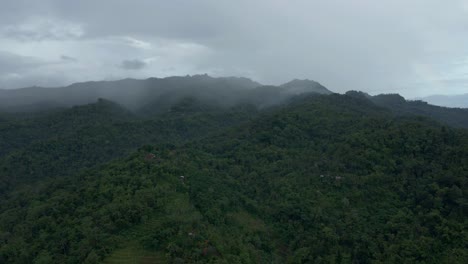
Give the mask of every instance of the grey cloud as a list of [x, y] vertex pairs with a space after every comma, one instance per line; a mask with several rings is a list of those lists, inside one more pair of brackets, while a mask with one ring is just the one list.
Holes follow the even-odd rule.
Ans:
[[13, 88], [17, 88], [39, 84], [55, 85], [62, 76], [49, 76], [42, 74], [38, 74], [41, 68], [55, 64], [36, 57], [24, 56], [4, 51], [0, 51], [0, 89]]
[[[466, 76], [465, 78], [461, 78], [447, 79], [437, 80], [437, 82], [439, 82], [445, 85], [452, 86], [459, 86], [468, 87], [468, 79]], [[468, 93], [468, 88], [467, 91]]]
[[144, 61], [136, 59], [132, 60], [125, 60], [121, 63], [120, 67], [127, 70], [139, 70], [143, 69], [147, 65]]
[[[296, 78], [315, 79], [338, 93], [353, 89], [384, 92], [397, 91], [406, 95], [417, 96], [437, 90], [437, 82], [431, 82], [432, 88], [411, 85], [418, 82], [428, 83], [428, 79], [457, 78], [461, 68], [468, 67], [468, 53], [465, 47], [468, 42], [468, 4], [463, 0], [444, 2], [436, 0], [384, 0], [380, 1], [354, 0], [305, 1], [252, 0], [228, 1], [202, 0], [198, 1], [102, 0], [61, 1], [57, 0], [29, 1], [25, 0], [3, 0], [0, 12], [0, 26], [12, 26], [6, 37], [23, 41], [51, 40], [64, 43], [64, 53], [80, 58], [80, 63], [94, 69], [88, 78], [103, 78], [96, 73], [106, 71], [108, 75], [119, 77], [145, 77], [168, 74], [167, 67], [178, 69], [169, 73], [182, 75], [204, 72], [227, 75], [246, 75], [264, 83], [278, 84]], [[126, 47], [120, 47], [108, 39], [139, 39], [143, 42], [127, 41]], [[156, 57], [161, 58], [155, 63], [146, 64], [142, 61], [134, 61], [126, 59]], [[51, 31], [48, 26], [33, 26], [36, 22], [46, 24], [43, 18], [55, 24], [62, 24]], [[420, 63], [438, 68], [429, 72], [419, 68]], [[113, 47], [90, 46], [91, 41], [97, 41]], [[203, 47], [203, 49], [185, 49], [184, 45]], [[69, 53], [70, 40], [75, 41], [73, 52]], [[140, 70], [115, 72], [123, 68]], [[468, 89], [464, 86], [456, 89], [462, 92]], [[3, 45], [0, 38], [0, 50]]]
[[84, 31], [81, 25], [61, 20], [44, 18], [31, 18], [16, 24], [7, 25], [0, 28], [0, 34], [6, 38], [16, 39], [22, 41], [33, 41], [56, 40], [63, 40], [76, 39], [81, 37], [84, 35]]
[[61, 54], [60, 58], [62, 61], [69, 62], [78, 62], [78, 59], [75, 58], [70, 56], [62, 55]]
[[14, 74], [0, 75], [0, 89], [4, 89], [21, 88], [34, 86], [47, 87], [53, 87], [64, 86], [68, 84], [70, 80], [67, 78], [59, 74], [45, 74], [34, 72], [26, 72], [23, 74]]
[[24, 56], [4, 51], [0, 51], [0, 74], [4, 74], [21, 72], [31, 68], [37, 67], [43, 65], [48, 63], [40, 59], [34, 57]]

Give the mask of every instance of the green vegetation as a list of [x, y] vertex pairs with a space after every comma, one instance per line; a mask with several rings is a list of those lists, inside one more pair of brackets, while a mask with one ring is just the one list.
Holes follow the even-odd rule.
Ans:
[[2, 174], [0, 181], [0, 193], [13, 188], [22, 183], [53, 176], [62, 176], [71, 174], [83, 168], [88, 168], [127, 155], [132, 151], [145, 144], [154, 143], [182, 143], [188, 140], [203, 136], [221, 128], [231, 126], [249, 119], [255, 113], [255, 109], [240, 107], [225, 109], [216, 108], [200, 109], [197, 102], [193, 100], [184, 100], [174, 105], [170, 111], [150, 119], [142, 119], [119, 106], [111, 102], [102, 99], [96, 103], [72, 108], [64, 111], [26, 119], [22, 118], [14, 122], [7, 123], [1, 131], [3, 152], [3, 158], [0, 152], [0, 170]]
[[[226, 109], [206, 106], [196, 100], [186, 99], [171, 107], [171, 111], [143, 118], [123, 111], [104, 111], [100, 120], [100, 103], [110, 107], [108, 101], [29, 119], [8, 120], [12, 126], [22, 126], [24, 132], [38, 137], [23, 145], [20, 137], [0, 159], [2, 180], [7, 182], [0, 208], [0, 263], [322, 263], [468, 263], [468, 199], [467, 195], [468, 157], [468, 131], [444, 126], [425, 118], [394, 114], [361, 96], [330, 95], [297, 97], [285, 105], [258, 111], [255, 107], [245, 105]], [[47, 136], [46, 120], [58, 118], [53, 124], [64, 124], [57, 136]], [[13, 141], [15, 133], [1, 133]], [[34, 120], [38, 120], [38, 131], [32, 131]], [[79, 108], [85, 112], [82, 127], [81, 120]]]

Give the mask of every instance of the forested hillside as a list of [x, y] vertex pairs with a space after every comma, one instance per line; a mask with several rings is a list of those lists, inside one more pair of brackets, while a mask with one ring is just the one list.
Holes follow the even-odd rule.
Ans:
[[[395, 110], [378, 105], [362, 96], [332, 94], [328, 95], [302, 95], [274, 107], [258, 109], [255, 105], [236, 105], [230, 108], [219, 108], [196, 99], [186, 98], [168, 107], [168, 111], [145, 111], [148, 115], [130, 113], [105, 99], [97, 103], [29, 118], [5, 117], [1, 135], [8, 141], [0, 159], [3, 193], [0, 205], [0, 263], [399, 263], [468, 263], [467, 177], [468, 173], [468, 130], [445, 126], [431, 119], [402, 113], [395, 115]], [[30, 142], [22, 141], [26, 134]], [[48, 123], [40, 118], [55, 120]]]
[[192, 99], [183, 100], [171, 106], [168, 112], [152, 117], [143, 118], [110, 101], [100, 99], [97, 103], [75, 107], [66, 110], [38, 116], [15, 118], [3, 124], [0, 135], [0, 166], [2, 173], [0, 180], [0, 191], [5, 192], [21, 183], [58, 175], [67, 175], [84, 168], [88, 168], [119, 157], [123, 157], [144, 144], [180, 144], [188, 140], [200, 137], [225, 127], [231, 126], [247, 120], [256, 113], [255, 108], [237, 106], [233, 108], [200, 107], [200, 103]]

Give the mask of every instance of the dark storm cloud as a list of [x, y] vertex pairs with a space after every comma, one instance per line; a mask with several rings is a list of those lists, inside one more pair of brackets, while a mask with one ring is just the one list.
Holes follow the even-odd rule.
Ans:
[[[41, 58], [58, 57], [57, 53], [80, 58], [79, 63], [88, 79], [162, 76], [174, 74], [181, 75], [206, 72], [217, 75], [244, 75], [265, 83], [279, 84], [294, 78], [316, 79], [333, 90], [340, 92], [352, 89], [364, 90], [372, 93], [397, 91], [405, 94], [418, 95], [438, 92], [437, 79], [458, 79], [461, 72], [466, 72], [468, 53], [465, 47], [468, 42], [468, 3], [464, 0], [445, 2], [434, 0], [391, 0], [379, 1], [363, 0], [347, 1], [343, 0], [315, 1], [246, 0], [234, 1], [205, 0], [193, 1], [178, 0], [168, 1], [92, 0], [70, 1], [48, 0], [38, 1], [16, 0], [3, 0], [0, 12], [0, 50], [5, 50], [25, 56], [36, 56], [33, 49], [41, 53]], [[123, 63], [128, 58], [145, 58], [139, 62], [145, 63], [157, 57], [153, 64]], [[74, 75], [70, 73], [67, 80], [80, 80], [84, 75]], [[73, 72], [71, 63], [60, 71]], [[452, 92], [463, 92], [461, 87], [453, 88]], [[426, 84], [412, 87], [413, 82]], [[15, 41], [23, 43], [19, 48]], [[139, 71], [127, 71], [135, 67]], [[55, 73], [58, 69], [43, 74]]]
[[77, 60], [76, 58], [64, 55], [61, 55], [60, 58], [62, 61], [69, 62], [78, 62], [78, 58]]
[[3, 51], [0, 51], [0, 74], [15, 73], [22, 72], [31, 68], [38, 67], [47, 63], [37, 58], [27, 56], [23, 56]]
[[143, 69], [146, 65], [147, 64], [143, 61], [136, 59], [132, 60], [125, 60], [121, 63], [120, 67], [127, 70], [138, 70]]

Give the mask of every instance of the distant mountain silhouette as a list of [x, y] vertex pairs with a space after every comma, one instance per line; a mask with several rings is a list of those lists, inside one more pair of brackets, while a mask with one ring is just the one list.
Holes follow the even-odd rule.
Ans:
[[429, 104], [426, 102], [419, 100], [407, 100], [399, 94], [383, 94], [372, 96], [362, 92], [352, 91], [345, 93], [350, 96], [364, 98], [371, 101], [377, 105], [388, 109], [398, 115], [417, 115], [431, 118], [440, 122], [456, 127], [463, 127], [468, 128], [468, 109], [452, 108], [438, 106]]
[[65, 87], [53, 88], [33, 87], [11, 90], [0, 90], [0, 110], [9, 111], [31, 111], [85, 104], [94, 102], [99, 98], [104, 98], [118, 103], [132, 110], [149, 109], [158, 106], [158, 110], [165, 109], [172, 104], [186, 97], [193, 97], [203, 102], [224, 106], [230, 106], [241, 103], [250, 103], [260, 106], [270, 105], [281, 101], [293, 95], [312, 92], [323, 94], [332, 93], [317, 82], [306, 80], [295, 80], [280, 86], [263, 86], [259, 83], [246, 78], [238, 77], [223, 77], [215, 78], [205, 75], [159, 78], [151, 78], [143, 80], [129, 79], [114, 81], [104, 81], [76, 83]]
[[464, 94], [456, 95], [434, 95], [426, 97], [420, 98], [419, 99], [423, 101], [425, 101], [431, 104], [436, 105], [448, 107], [468, 108], [468, 93]]

